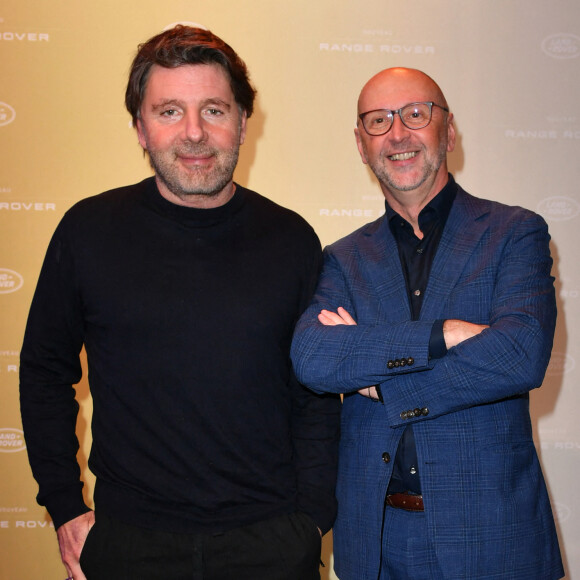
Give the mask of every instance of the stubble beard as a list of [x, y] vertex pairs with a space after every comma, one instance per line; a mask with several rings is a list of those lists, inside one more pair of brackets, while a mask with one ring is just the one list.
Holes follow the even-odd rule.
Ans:
[[376, 161], [369, 162], [369, 166], [381, 184], [391, 191], [395, 190], [401, 192], [412, 191], [421, 187], [431, 176], [435, 176], [439, 170], [446, 157], [447, 143], [441, 140], [437, 154], [433, 157], [427, 156], [425, 147], [421, 145], [421, 151], [424, 155], [425, 163], [419, 175], [415, 180], [410, 182], [405, 179], [405, 175], [400, 179], [396, 172], [392, 172], [387, 169], [387, 165], [389, 161], [386, 154], [382, 152]]
[[[217, 197], [232, 180], [234, 171], [238, 161], [239, 153], [239, 144], [228, 150], [218, 149], [186, 142], [168, 152], [164, 151], [147, 150], [150, 164], [157, 177], [175, 196], [184, 201], [194, 196]], [[203, 167], [187, 169], [180, 167], [177, 160], [179, 155], [213, 156], [213, 163], [211, 168]]]

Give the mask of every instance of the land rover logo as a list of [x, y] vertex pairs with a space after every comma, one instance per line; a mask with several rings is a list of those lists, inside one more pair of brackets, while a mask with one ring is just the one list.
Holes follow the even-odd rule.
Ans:
[[21, 430], [12, 428], [0, 428], [0, 452], [5, 453], [15, 453], [26, 449], [23, 432]]
[[540, 202], [537, 207], [537, 212], [546, 218], [546, 219], [556, 221], [565, 221], [575, 218], [580, 212], [580, 204], [575, 200], [571, 198], [563, 196], [555, 196], [553, 197], [547, 198]]
[[0, 294], [6, 294], [10, 293], [15, 292], [20, 289], [23, 285], [23, 277], [18, 273], [12, 270], [0, 268]]
[[580, 56], [580, 37], [573, 34], [565, 33], [558, 33], [546, 37], [542, 43], [542, 49], [544, 53], [553, 58], [560, 59], [568, 59]]
[[14, 120], [16, 115], [15, 111], [11, 106], [4, 102], [0, 102], [0, 126], [8, 125], [10, 123]]

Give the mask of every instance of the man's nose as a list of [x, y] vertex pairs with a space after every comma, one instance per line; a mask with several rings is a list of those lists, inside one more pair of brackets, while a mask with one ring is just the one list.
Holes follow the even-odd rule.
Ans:
[[194, 142], [198, 142], [202, 141], [206, 138], [207, 134], [205, 123], [201, 115], [197, 112], [188, 112], [184, 118], [184, 133], [187, 140]]
[[395, 113], [393, 117], [393, 122], [392, 126], [390, 130], [391, 136], [392, 138], [397, 140], [405, 136], [410, 130], [406, 127], [402, 121], [399, 113]]

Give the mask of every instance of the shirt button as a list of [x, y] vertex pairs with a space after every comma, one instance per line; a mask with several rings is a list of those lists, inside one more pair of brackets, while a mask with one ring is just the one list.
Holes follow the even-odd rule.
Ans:
[[417, 254], [422, 254], [424, 250], [422, 249], [424, 248], [418, 248], [416, 251]]
[[410, 473], [411, 475], [415, 475], [417, 472], [417, 470], [415, 466], [411, 466], [410, 469]]
[[390, 455], [388, 452], [384, 452], [382, 455], [382, 459], [385, 463], [389, 463], [391, 459]]
[[418, 289], [414, 291], [413, 294], [418, 297], [419, 296], [421, 295], [421, 291]]

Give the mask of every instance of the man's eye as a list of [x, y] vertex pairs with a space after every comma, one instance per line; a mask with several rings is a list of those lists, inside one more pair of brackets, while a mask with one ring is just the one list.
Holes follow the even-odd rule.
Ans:
[[207, 112], [210, 116], [219, 116], [223, 114], [224, 113], [220, 110], [216, 108], [209, 108], [208, 107]]
[[177, 111], [173, 109], [169, 109], [164, 111], [160, 114], [163, 116], [170, 117], [177, 115]]
[[380, 127], [384, 125], [388, 124], [388, 119], [384, 115], [382, 116], [372, 117], [370, 120], [370, 126]]

